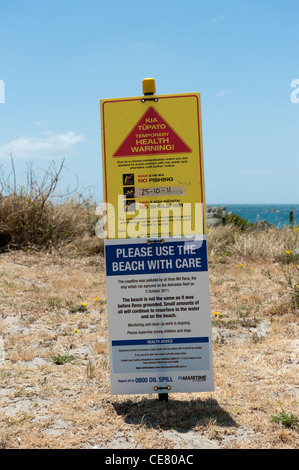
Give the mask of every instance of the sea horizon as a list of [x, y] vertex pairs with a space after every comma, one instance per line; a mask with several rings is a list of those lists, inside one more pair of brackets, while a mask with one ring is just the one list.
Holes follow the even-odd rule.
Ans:
[[277, 204], [258, 203], [252, 204], [249, 203], [243, 204], [236, 203], [232, 204], [212, 204], [208, 203], [205, 205], [210, 206], [219, 207], [224, 206], [226, 209], [226, 213], [231, 212], [245, 219], [252, 223], [264, 220], [280, 228], [290, 225], [290, 212], [293, 211], [293, 225], [295, 226], [299, 224], [299, 204], [285, 204], [281, 203]]

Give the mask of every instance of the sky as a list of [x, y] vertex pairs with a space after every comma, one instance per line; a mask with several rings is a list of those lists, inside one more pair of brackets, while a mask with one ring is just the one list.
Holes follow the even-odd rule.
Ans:
[[201, 92], [201, 106], [206, 200], [208, 204], [258, 204], [299, 203], [299, 2], [295, 0], [185, 0], [153, 0], [149, 2], [112, 0], [108, 2], [100, 0], [0, 0], [0, 162], [2, 175], [9, 175], [12, 154], [18, 183], [23, 185], [29, 161], [35, 169], [46, 169], [52, 162], [58, 169], [64, 157], [65, 166], [61, 178], [62, 190], [75, 188], [78, 180], [80, 189], [91, 194], [100, 202], [103, 198], [100, 99], [142, 96], [142, 79], [149, 77], [155, 78], [157, 94]]

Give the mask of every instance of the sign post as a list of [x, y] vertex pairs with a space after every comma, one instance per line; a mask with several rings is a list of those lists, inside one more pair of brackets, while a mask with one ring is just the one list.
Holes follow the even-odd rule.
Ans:
[[105, 252], [109, 347], [112, 394], [132, 394], [159, 393], [159, 399], [168, 400], [168, 393], [213, 391], [214, 387], [206, 232], [200, 103], [200, 93], [168, 95], [156, 95], [154, 79], [144, 79], [142, 97], [101, 100], [104, 191], [106, 207], [106, 229]]

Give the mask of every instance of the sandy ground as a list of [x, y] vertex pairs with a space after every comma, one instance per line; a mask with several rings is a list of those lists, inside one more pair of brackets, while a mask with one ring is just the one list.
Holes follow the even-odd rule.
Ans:
[[111, 396], [110, 390], [104, 262], [101, 255], [77, 258], [54, 253], [37, 253], [29, 251], [0, 254], [0, 448], [12, 449], [16, 448], [147, 449], [196, 449], [251, 448], [294, 449], [298, 447], [298, 426], [285, 427], [281, 422], [272, 422], [272, 417], [284, 411], [299, 417], [298, 401], [299, 391], [298, 371], [299, 359], [298, 312], [290, 305], [290, 294], [281, 271], [274, 263], [237, 264], [238, 260], [217, 261], [213, 259], [210, 263], [211, 313], [213, 329], [213, 352], [215, 379], [215, 392], [198, 394], [170, 394], [168, 403], [157, 400], [157, 395]]

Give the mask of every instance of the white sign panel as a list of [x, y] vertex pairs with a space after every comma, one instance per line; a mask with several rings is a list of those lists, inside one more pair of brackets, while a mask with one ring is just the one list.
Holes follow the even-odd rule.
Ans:
[[214, 390], [209, 289], [207, 258], [206, 235], [194, 239], [171, 237], [163, 240], [133, 239], [115, 239], [105, 240], [107, 302], [111, 381], [111, 394], [169, 393], [182, 392], [205, 392]]

